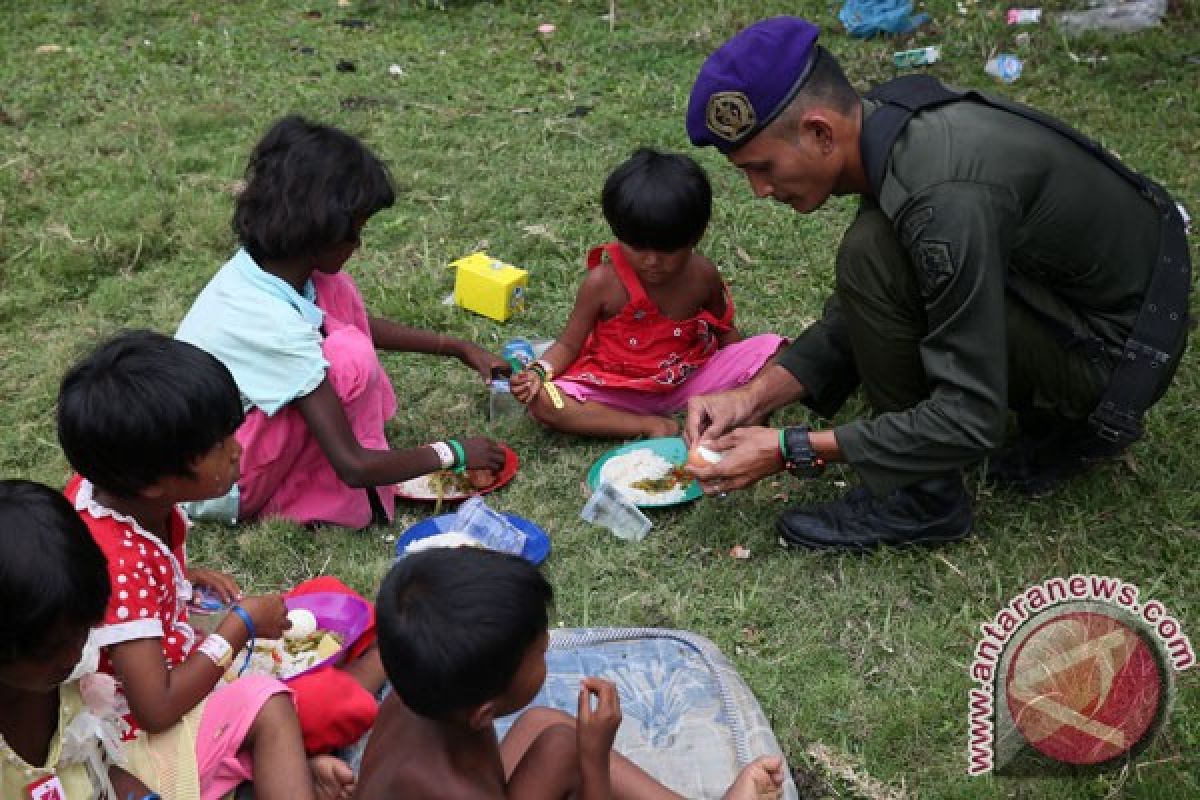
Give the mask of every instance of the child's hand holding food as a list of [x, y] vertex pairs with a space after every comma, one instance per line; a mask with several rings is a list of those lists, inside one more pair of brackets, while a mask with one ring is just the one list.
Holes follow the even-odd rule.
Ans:
[[499, 472], [503, 467], [505, 460], [505, 452], [498, 443], [485, 437], [474, 437], [461, 440], [466, 459], [467, 470], [489, 470], [493, 472]]
[[523, 404], [531, 402], [541, 388], [542, 384], [541, 376], [532, 370], [526, 369], [513, 376], [510, 382], [511, 391], [514, 397]]
[[261, 639], [279, 639], [290, 625], [287, 615], [287, 610], [282, 595], [278, 594], [245, 597], [239, 603], [254, 623], [254, 636]]
[[[619, 696], [614, 683], [603, 679], [587, 676], [582, 679], [577, 708], [577, 746], [582, 766], [604, 764], [606, 773], [613, 742], [622, 718]], [[593, 708], [593, 696], [596, 700]]]

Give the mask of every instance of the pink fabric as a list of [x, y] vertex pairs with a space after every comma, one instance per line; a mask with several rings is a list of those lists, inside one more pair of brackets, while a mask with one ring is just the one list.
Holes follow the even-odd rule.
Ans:
[[642, 414], [665, 415], [684, 409], [690, 398], [738, 387], [750, 381], [786, 342], [783, 337], [773, 334], [761, 334], [734, 343], [720, 349], [680, 386], [666, 394], [654, 394], [632, 389], [612, 389], [564, 379], [555, 379], [554, 384], [564, 393], [581, 402], [596, 402], [616, 409]]
[[202, 800], [219, 800], [236, 789], [240, 784], [253, 779], [253, 764], [251, 754], [242, 748], [250, 729], [264, 705], [272, 696], [282, 693], [290, 694], [290, 690], [280, 681], [261, 675], [247, 675], [220, 687], [207, 698], [201, 717], [196, 743], [196, 754]]
[[[340, 480], [297, 408], [290, 404], [271, 418], [255, 407], [235, 435], [244, 449], [241, 466], [239, 520], [278, 516], [300, 523], [325, 522], [358, 529], [370, 524], [372, 513], [365, 489], [349, 487]], [[352, 279], [342, 272], [334, 275], [314, 273], [312, 277], [317, 292], [317, 305], [325, 312], [323, 352], [330, 365], [325, 377], [341, 401], [355, 437], [364, 448], [388, 450], [383, 424], [395, 414], [396, 402], [393, 388], [376, 354], [363, 301]], [[390, 520], [394, 512], [394, 487], [382, 486], [375, 489]]]

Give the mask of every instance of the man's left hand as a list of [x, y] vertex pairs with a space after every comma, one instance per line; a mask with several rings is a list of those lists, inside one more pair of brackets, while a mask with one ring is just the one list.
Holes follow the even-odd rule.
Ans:
[[719, 452], [723, 457], [718, 463], [701, 465], [689, 464], [686, 469], [695, 476], [707, 494], [718, 494], [747, 487], [767, 476], [781, 471], [784, 466], [779, 446], [779, 432], [775, 429], [764, 427], [744, 427], [709, 441], [701, 442], [710, 449]]

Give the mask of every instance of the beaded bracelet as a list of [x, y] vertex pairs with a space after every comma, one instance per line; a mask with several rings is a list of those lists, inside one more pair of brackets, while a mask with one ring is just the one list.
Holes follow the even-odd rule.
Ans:
[[528, 368], [540, 377], [543, 383], [549, 382], [553, 379], [554, 371], [552, 365], [543, 359], [538, 359], [530, 364]]
[[455, 439], [450, 439], [446, 441], [453, 450], [456, 456], [455, 462], [453, 467], [453, 471], [460, 474], [466, 471], [466, 455], [463, 446]]
[[239, 605], [236, 604], [230, 607], [230, 611], [237, 614], [242, 620], [247, 627], [248, 631], [247, 655], [243, 663], [238, 672], [239, 676], [243, 675], [249, 666], [252, 658], [256, 639], [256, 633], [254, 624], [252, 619], [246, 610]]

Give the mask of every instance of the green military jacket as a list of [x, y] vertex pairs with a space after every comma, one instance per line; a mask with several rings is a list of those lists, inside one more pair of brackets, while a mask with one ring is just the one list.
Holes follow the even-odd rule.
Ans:
[[[1007, 421], [1006, 294], [1018, 283], [1022, 296], [1044, 314], [1084, 336], [1096, 337], [1117, 351], [1130, 333], [1156, 261], [1160, 227], [1157, 212], [1128, 182], [1068, 139], [1023, 117], [964, 100], [917, 114], [897, 140], [877, 200], [910, 258], [895, 268], [914, 270], [924, 306], [927, 332], [919, 347], [930, 395], [915, 407], [841, 425], [835, 430], [842, 453], [875, 492], [888, 491], [939, 472], [968, 466], [1002, 443]], [[823, 317], [798, 337], [779, 360], [809, 391], [808, 404], [823, 416], [835, 413], [859, 381], [837, 294], [827, 303]], [[865, 116], [874, 106], [864, 100]]]

